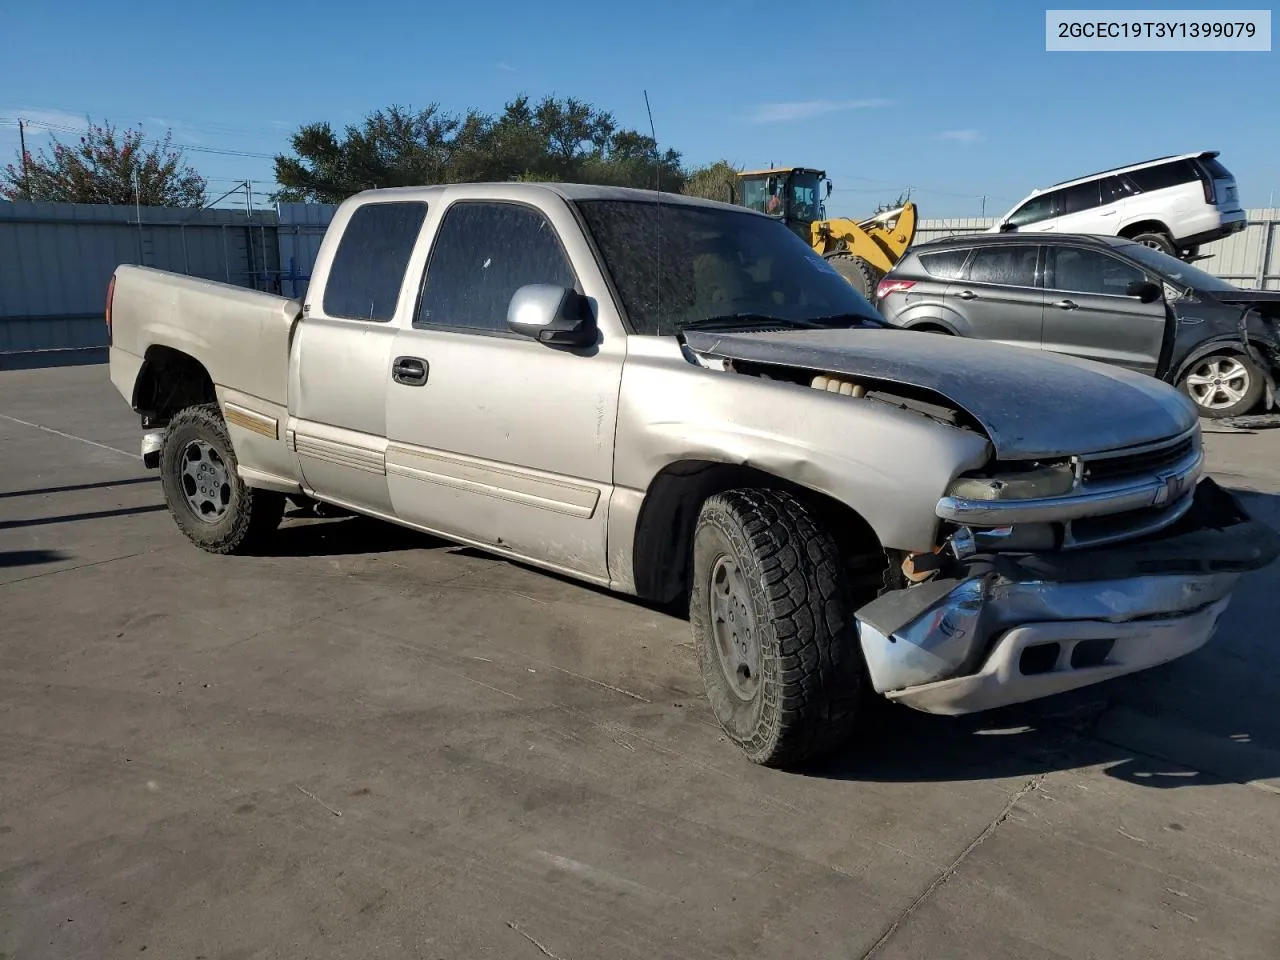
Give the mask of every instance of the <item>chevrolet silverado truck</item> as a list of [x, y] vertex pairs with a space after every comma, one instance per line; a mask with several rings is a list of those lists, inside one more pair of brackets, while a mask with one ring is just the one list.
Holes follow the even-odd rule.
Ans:
[[717, 721], [752, 762], [793, 768], [845, 743], [874, 695], [934, 714], [964, 714], [1056, 694], [1174, 660], [1209, 641], [1241, 575], [1275, 560], [1278, 537], [1207, 476], [1195, 406], [1171, 386], [1121, 368], [1007, 347], [896, 330], [787, 227], [740, 207], [652, 192], [580, 185], [503, 183], [369, 190], [342, 203], [323, 240], [307, 292], [297, 300], [128, 264], [115, 271], [107, 294], [111, 381], [142, 419], [141, 448], [180, 530], [197, 546], [219, 555], [265, 549], [289, 498], [375, 517], [687, 612], [705, 690]]

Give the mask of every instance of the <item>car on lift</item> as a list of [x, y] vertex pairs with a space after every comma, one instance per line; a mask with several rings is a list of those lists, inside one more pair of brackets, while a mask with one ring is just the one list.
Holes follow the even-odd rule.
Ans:
[[1119, 237], [1089, 235], [1005, 233], [947, 237], [914, 246], [877, 287], [878, 309], [895, 326], [935, 333], [951, 334], [1040, 349], [1126, 367], [1178, 386], [1194, 401], [1202, 417], [1214, 419], [1244, 415], [1264, 404], [1267, 411], [1275, 408], [1275, 380], [1280, 361], [1280, 291], [1245, 290], [1149, 246]]
[[1248, 217], [1239, 202], [1236, 178], [1218, 159], [1218, 151], [1203, 151], [1175, 156], [1163, 157], [1062, 182], [1044, 190], [1035, 190], [995, 224], [988, 232], [1052, 232], [1122, 236], [1186, 260], [1198, 259], [1201, 246], [1245, 229]]

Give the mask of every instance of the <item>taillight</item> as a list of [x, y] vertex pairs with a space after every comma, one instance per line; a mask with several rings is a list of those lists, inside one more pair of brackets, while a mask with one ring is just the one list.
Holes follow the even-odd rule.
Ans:
[[114, 273], [110, 278], [107, 290], [105, 312], [105, 321], [107, 329], [109, 343], [111, 342], [112, 324], [112, 304], [114, 292], [115, 278]]
[[879, 282], [876, 292], [877, 299], [882, 299], [889, 294], [899, 292], [904, 292], [910, 289], [915, 285], [915, 281], [895, 279], [884, 279]]
[[1214, 204], [1216, 201], [1216, 193], [1215, 184], [1212, 172], [1207, 170], [1201, 170], [1201, 178], [1204, 194], [1204, 199], [1207, 204]]

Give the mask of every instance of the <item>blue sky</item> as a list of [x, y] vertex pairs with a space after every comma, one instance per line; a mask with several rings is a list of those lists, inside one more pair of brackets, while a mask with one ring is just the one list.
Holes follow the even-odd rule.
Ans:
[[[234, 155], [191, 151], [188, 157], [219, 192], [246, 178], [270, 188], [272, 165], [266, 157], [285, 148], [288, 131], [315, 119], [343, 125], [390, 103], [495, 110], [519, 92], [578, 96], [614, 113], [623, 125], [647, 129], [642, 90], [648, 90], [659, 140], [694, 163], [724, 158], [748, 166], [799, 164], [825, 167], [835, 183], [833, 213], [862, 214], [910, 185], [924, 217], [971, 216], [1000, 213], [1035, 187], [1099, 169], [1171, 153], [1217, 148], [1239, 182], [1245, 207], [1265, 206], [1280, 189], [1280, 72], [1275, 53], [1047, 53], [1043, 3], [936, 0], [915, 3], [844, 0], [822, 5], [691, 0], [610, 7], [599, 1], [449, 3], [317, 0], [289, 5], [222, 0], [216, 13], [174, 3], [136, 0], [125, 7], [76, 0], [63, 4], [6, 4], [0, 54], [0, 118], [34, 120], [30, 148], [44, 143], [41, 123], [74, 128], [88, 115], [161, 135], [172, 126], [175, 142]], [[0, 158], [16, 158], [17, 128], [0, 122]], [[1167, 5], [1128, 0], [1124, 7], [1158, 9]], [[1199, 8], [1241, 6], [1198, 1]]]

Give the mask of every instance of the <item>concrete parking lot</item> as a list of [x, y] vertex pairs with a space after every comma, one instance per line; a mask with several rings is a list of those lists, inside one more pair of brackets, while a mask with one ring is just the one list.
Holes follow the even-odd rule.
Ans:
[[[270, 556], [219, 559], [188, 545], [165, 512], [158, 483], [139, 463], [137, 421], [107, 382], [105, 366], [0, 372], [0, 958], [545, 958], [1175, 958], [1280, 957], [1280, 568], [1246, 579], [1213, 644], [1181, 662], [1072, 696], [982, 717], [948, 721], [885, 706], [846, 756], [806, 776], [753, 768], [720, 736], [703, 699], [685, 623], [636, 603], [363, 519], [287, 521]], [[1280, 526], [1280, 431], [1209, 435], [1213, 473], [1258, 515]]]

